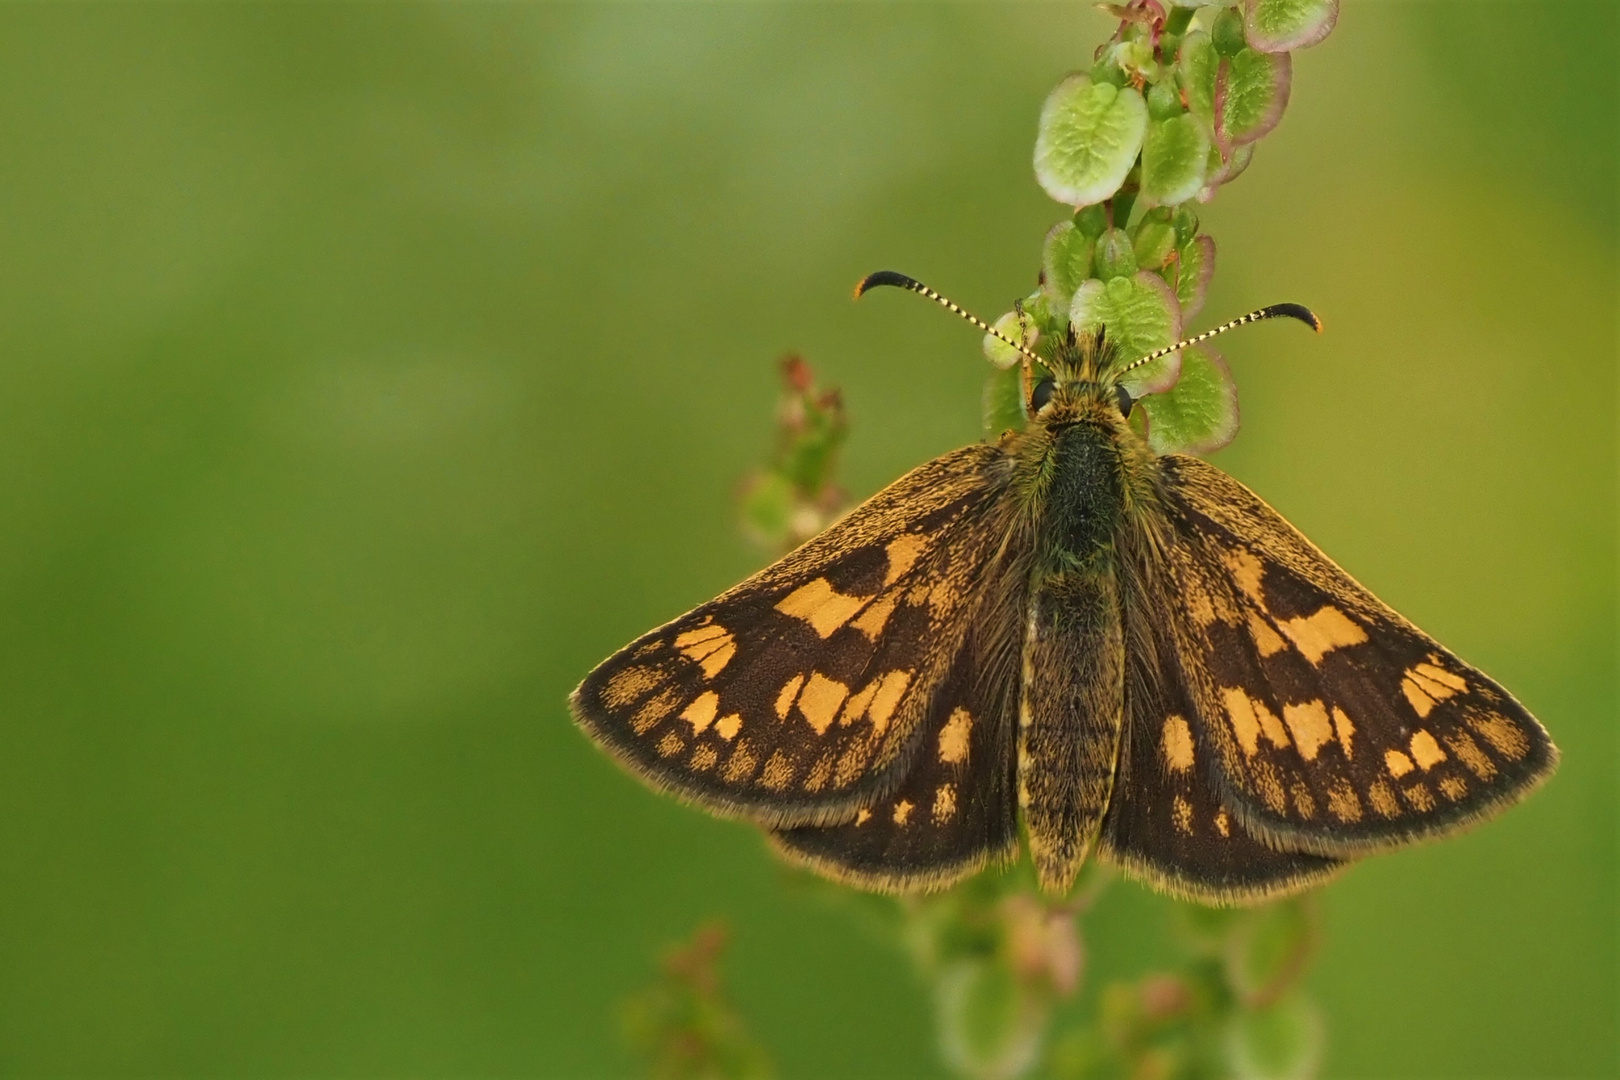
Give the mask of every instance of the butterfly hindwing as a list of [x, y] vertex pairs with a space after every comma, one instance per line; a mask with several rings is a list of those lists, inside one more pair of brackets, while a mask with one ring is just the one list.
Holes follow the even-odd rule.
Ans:
[[1186, 899], [1215, 904], [1245, 903], [1297, 891], [1332, 876], [1342, 864], [1333, 858], [1270, 847], [1253, 836], [1228, 806], [1204, 769], [1215, 749], [1198, 723], [1179, 668], [1174, 643], [1151, 613], [1156, 605], [1139, 621], [1125, 686], [1125, 717], [1114, 789], [1099, 840], [1099, 855], [1155, 887]]
[[598, 742], [649, 781], [712, 810], [778, 827], [850, 820], [860, 806], [897, 785], [914, 735], [968, 632], [984, 573], [1001, 545], [1005, 460], [1000, 451], [980, 444], [946, 454], [901, 477], [813, 540], [723, 595], [628, 645], [589, 674], [571, 698], [577, 722]]
[[903, 782], [892, 791], [859, 807], [853, 820], [834, 825], [796, 827], [775, 832], [772, 840], [789, 858], [835, 878], [870, 889], [892, 892], [944, 887], [992, 862], [1010, 859], [1018, 848], [1014, 731], [1016, 726], [1018, 670], [1016, 658], [994, 647], [1016, 639], [1016, 619], [1012, 626], [980, 627], [964, 643], [935, 694], [909, 756]]
[[1252, 492], [1216, 468], [1194, 458], [1170, 455], [1162, 459], [1176, 540], [1169, 551], [1172, 576], [1181, 595], [1176, 628], [1178, 662], [1190, 699], [1189, 717], [1199, 743], [1210, 744], [1206, 773], [1239, 819], [1272, 846], [1345, 857], [1449, 832], [1522, 798], [1553, 770], [1558, 754], [1540, 724], [1494, 681], [1461, 661], [1361, 587]]

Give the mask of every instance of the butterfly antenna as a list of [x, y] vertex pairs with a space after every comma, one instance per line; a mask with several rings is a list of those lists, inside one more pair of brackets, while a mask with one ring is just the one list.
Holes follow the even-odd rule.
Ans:
[[1157, 350], [1131, 362], [1120, 369], [1119, 375], [1172, 353], [1246, 324], [1278, 317], [1289, 317], [1308, 324], [1319, 333], [1323, 330], [1322, 320], [1304, 305], [1285, 303], [1262, 308], [1239, 317], [1213, 329]]
[[1044, 364], [1044, 360], [1025, 346], [1013, 340], [926, 285], [904, 274], [886, 270], [872, 273], [861, 280], [855, 288], [854, 295], [857, 299], [873, 288], [881, 286], [894, 286], [920, 294], [953, 312], [978, 328], [1014, 349], [1027, 361]]

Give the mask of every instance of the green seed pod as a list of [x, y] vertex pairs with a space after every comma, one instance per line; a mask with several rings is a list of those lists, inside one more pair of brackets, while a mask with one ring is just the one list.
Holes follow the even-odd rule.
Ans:
[[1137, 264], [1131, 237], [1122, 229], [1114, 228], [1106, 231], [1099, 237], [1094, 256], [1094, 269], [1100, 279], [1104, 281], [1121, 277], [1129, 277], [1137, 272]]
[[1149, 115], [1152, 120], [1159, 121], [1173, 118], [1181, 114], [1182, 110], [1179, 91], [1173, 78], [1151, 87], [1148, 96], [1148, 105]]
[[1174, 227], [1168, 221], [1144, 219], [1137, 229], [1133, 249], [1137, 265], [1144, 269], [1157, 269], [1164, 266], [1176, 245], [1176, 235]]
[[1109, 83], [1117, 87], [1123, 87], [1127, 81], [1127, 75], [1114, 60], [1112, 53], [1108, 52], [1096, 62], [1090, 72], [1090, 78], [1095, 83]]
[[1165, 65], [1173, 67], [1176, 63], [1182, 38], [1182, 34], [1174, 34], [1166, 33], [1159, 39], [1159, 54]]
[[1109, 224], [1106, 208], [1099, 202], [1082, 208], [1076, 212], [1073, 219], [1076, 227], [1082, 235], [1089, 239], [1094, 239], [1102, 234]]
[[1200, 223], [1196, 214], [1189, 206], [1183, 205], [1175, 211], [1173, 222], [1176, 232], [1178, 246], [1184, 245], [1198, 233]]
[[1131, 230], [1133, 237], [1139, 237], [1143, 229], [1154, 223], [1171, 224], [1173, 216], [1172, 211], [1167, 207], [1160, 206], [1149, 209], [1143, 214], [1136, 225]]
[[1221, 56], [1234, 57], [1247, 46], [1245, 30], [1242, 16], [1236, 8], [1229, 8], [1222, 11], [1216, 18], [1211, 30], [1211, 36], [1216, 50]]

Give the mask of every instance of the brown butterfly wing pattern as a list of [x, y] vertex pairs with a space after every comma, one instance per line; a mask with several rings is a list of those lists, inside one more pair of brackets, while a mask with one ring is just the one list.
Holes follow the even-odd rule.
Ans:
[[1558, 753], [1540, 724], [1494, 681], [1465, 664], [1354, 581], [1257, 496], [1215, 467], [1193, 457], [1173, 455], [1162, 459], [1176, 540], [1170, 551], [1171, 576], [1181, 599], [1172, 607], [1177, 667], [1187, 690], [1188, 757], [1243, 826], [1274, 848], [1343, 858], [1449, 833], [1526, 796], [1555, 768]]
[[860, 807], [852, 820], [836, 825], [791, 827], [773, 834], [774, 845], [790, 859], [836, 879], [870, 889], [889, 892], [945, 887], [992, 862], [1010, 861], [1018, 851], [1015, 738], [1018, 691], [1017, 620], [1008, 608], [987, 610], [985, 616], [1001, 624], [979, 627], [963, 644], [935, 696], [913, 747], [903, 782], [893, 791]]
[[[1207, 768], [1215, 752], [1189, 695], [1173, 639], [1143, 619], [1128, 661], [1124, 724], [1113, 792], [1098, 840], [1098, 855], [1160, 890], [1184, 899], [1213, 904], [1247, 903], [1295, 891], [1324, 881], [1344, 866], [1339, 860], [1300, 851], [1280, 850], [1256, 839], [1234, 812]], [[1156, 597], [1151, 613], [1164, 610]]]
[[598, 743], [651, 783], [713, 811], [777, 827], [850, 821], [901, 782], [937, 691], [962, 649], [992, 563], [1002, 549], [1006, 459], [995, 447], [972, 445], [937, 458], [901, 477], [814, 539], [723, 595], [630, 644], [591, 672], [570, 698], [577, 721]]

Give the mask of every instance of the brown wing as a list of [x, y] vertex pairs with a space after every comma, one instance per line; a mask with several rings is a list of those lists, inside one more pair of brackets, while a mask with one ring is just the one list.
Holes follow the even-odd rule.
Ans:
[[900, 783], [910, 747], [963, 641], [982, 594], [981, 580], [1003, 545], [1007, 462], [1000, 449], [976, 444], [943, 456], [907, 473], [813, 540], [716, 599], [635, 641], [592, 671], [570, 698], [577, 721], [597, 742], [649, 782], [715, 811], [776, 827], [844, 821]]
[[1162, 459], [1175, 537], [1169, 553], [1171, 576], [1181, 595], [1176, 628], [1177, 661], [1188, 689], [1188, 722], [1208, 781], [1245, 827], [1274, 847], [1342, 857], [1453, 832], [1524, 797], [1553, 771], [1558, 753], [1541, 725], [1500, 686], [1444, 649], [1350, 578], [1264, 502], [1223, 472], [1193, 457], [1171, 456]]
[[1183, 898], [1209, 904], [1247, 903], [1286, 894], [1320, 882], [1342, 868], [1339, 860], [1299, 851], [1278, 850], [1255, 838], [1224, 799], [1203, 766], [1213, 762], [1215, 750], [1199, 722], [1180, 667], [1173, 636], [1164, 632], [1164, 620], [1155, 614], [1174, 602], [1171, 597], [1135, 597], [1138, 607], [1126, 616], [1134, 624], [1125, 689], [1125, 724], [1112, 794], [1099, 839], [1099, 855], [1156, 888]]
[[932, 700], [901, 784], [892, 792], [863, 804], [852, 821], [832, 826], [804, 826], [775, 832], [772, 840], [789, 859], [860, 887], [889, 892], [945, 888], [993, 861], [1006, 861], [1016, 856], [1018, 841], [1014, 738], [1018, 692], [1017, 619], [1013, 605], [999, 605], [990, 610], [961, 649]]

